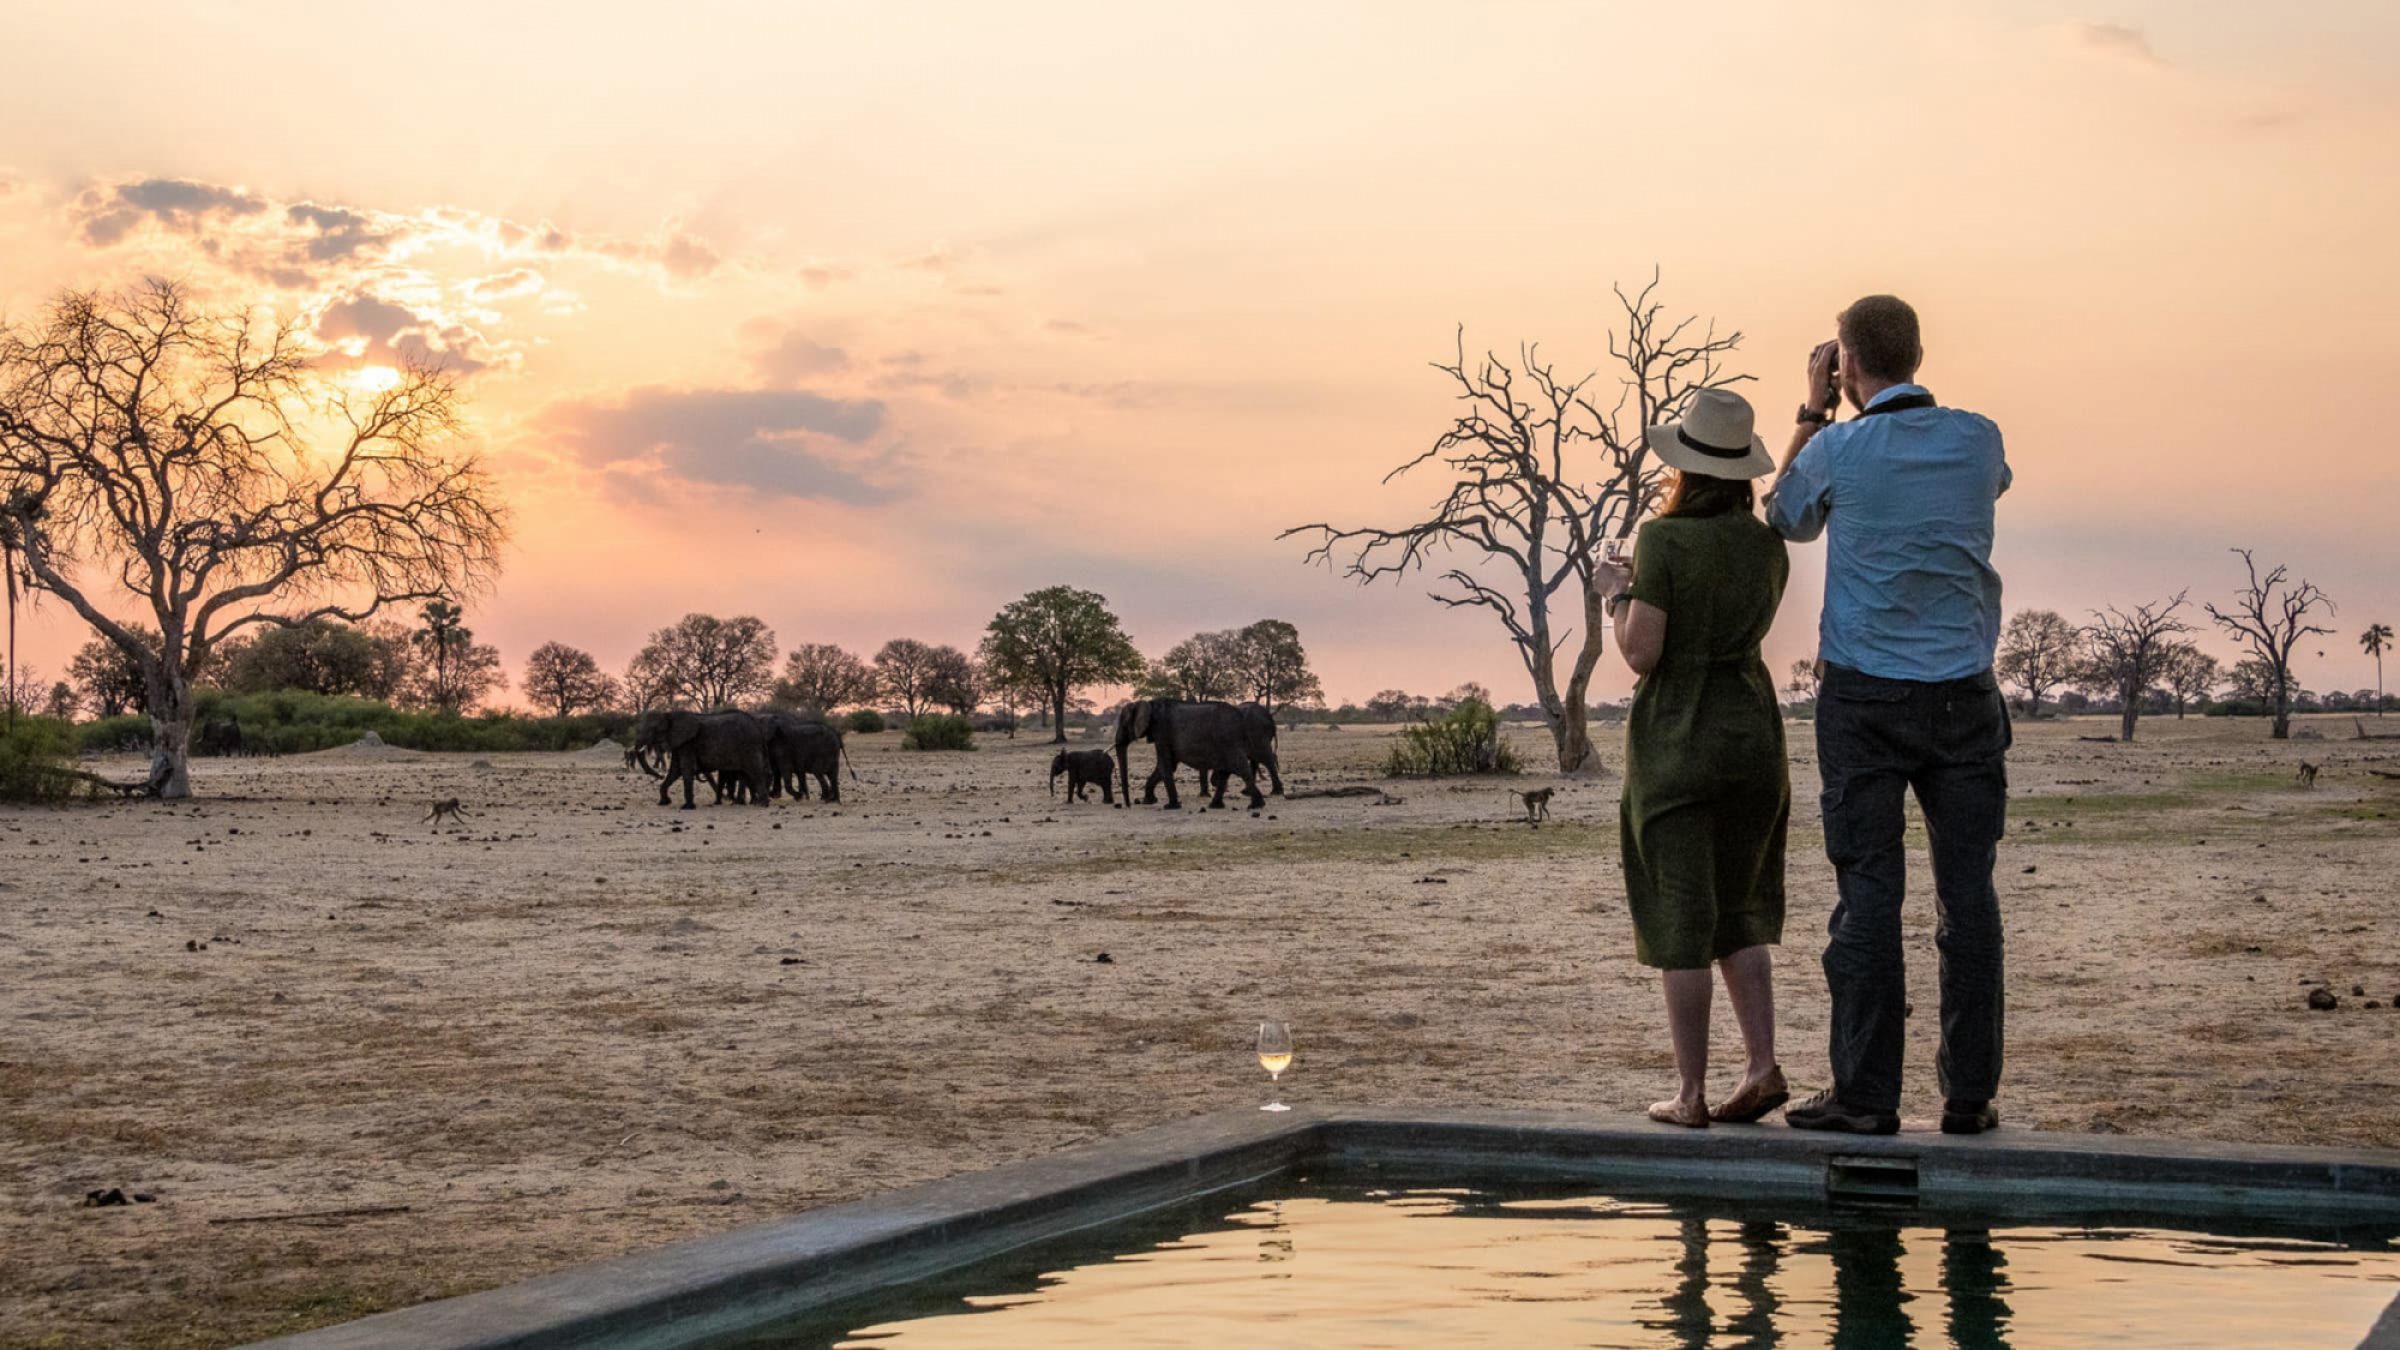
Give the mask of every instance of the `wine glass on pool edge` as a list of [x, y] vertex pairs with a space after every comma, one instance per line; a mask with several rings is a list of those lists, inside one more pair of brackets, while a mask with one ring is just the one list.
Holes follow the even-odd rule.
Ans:
[[[1284, 1022], [1268, 1021], [1260, 1023], [1257, 1042], [1258, 1063], [1270, 1074], [1271, 1083], [1279, 1083], [1280, 1075], [1289, 1067], [1294, 1053], [1291, 1034]], [[1262, 1111], [1281, 1112], [1292, 1109], [1278, 1100], [1272, 1100], [1260, 1108]], [[1280, 1095], [1271, 1089], [1271, 1097]]]

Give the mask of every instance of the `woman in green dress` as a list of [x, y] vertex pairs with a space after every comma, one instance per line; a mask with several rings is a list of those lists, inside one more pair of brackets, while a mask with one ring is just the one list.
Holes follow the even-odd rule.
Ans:
[[[1753, 480], [1773, 470], [1747, 400], [1722, 389], [1696, 394], [1685, 421], [1649, 429], [1650, 449], [1676, 473], [1664, 508], [1637, 533], [1631, 569], [1611, 562], [1600, 570], [1619, 651], [1639, 679], [1628, 720], [1627, 768], [1621, 806], [1622, 855], [1638, 960], [1661, 970], [1680, 1091], [1648, 1109], [1652, 1119], [1684, 1126], [1755, 1122], [1790, 1096], [1774, 1052], [1771, 946], [1780, 942], [1785, 906], [1784, 867], [1790, 795], [1781, 709], [1760, 650], [1784, 591], [1789, 565], [1782, 538], [1754, 515]], [[1705, 1098], [1713, 963], [1722, 973], [1748, 1053], [1745, 1073], [1735, 1093], [1712, 1112]]]

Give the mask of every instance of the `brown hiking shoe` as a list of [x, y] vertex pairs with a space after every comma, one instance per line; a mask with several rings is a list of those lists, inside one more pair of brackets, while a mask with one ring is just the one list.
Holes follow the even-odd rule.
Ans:
[[1833, 1089], [1825, 1089], [1785, 1113], [1787, 1126], [1797, 1129], [1869, 1135], [1891, 1135], [1898, 1133], [1900, 1122], [1897, 1111], [1878, 1111], [1848, 1106], [1839, 1100]]
[[1946, 1101], [1940, 1124], [1942, 1133], [1954, 1135], [1974, 1135], [1998, 1128], [2000, 1122], [1997, 1110], [1989, 1101], [1975, 1101], [1952, 1099]]

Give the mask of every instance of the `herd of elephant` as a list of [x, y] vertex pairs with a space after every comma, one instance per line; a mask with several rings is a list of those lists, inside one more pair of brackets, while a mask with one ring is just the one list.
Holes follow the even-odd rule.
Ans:
[[[839, 771], [847, 760], [841, 730], [823, 718], [803, 713], [668, 710], [644, 713], [637, 723], [625, 762], [659, 780], [659, 804], [671, 805], [671, 789], [681, 782], [684, 809], [694, 809], [696, 783], [706, 781], [717, 799], [765, 805], [782, 795], [806, 801], [809, 778], [815, 778], [827, 803], [840, 801]], [[1230, 780], [1239, 777], [1252, 810], [1266, 803], [1256, 781], [1263, 768], [1275, 795], [1284, 794], [1276, 751], [1277, 729], [1272, 713], [1262, 705], [1163, 699], [1136, 700], [1119, 711], [1113, 751], [1063, 751], [1051, 761], [1050, 787], [1054, 794], [1060, 775], [1068, 776], [1070, 796], [1083, 801], [1088, 787], [1098, 786], [1106, 803], [1131, 802], [1129, 755], [1135, 742], [1151, 743], [1157, 755], [1141, 801], [1154, 805], [1163, 786], [1168, 810], [1181, 808], [1175, 777], [1183, 766], [1195, 770], [1211, 808], [1222, 808]]]
[[727, 798], [763, 806], [781, 795], [807, 800], [809, 778], [815, 777], [827, 802], [840, 801], [839, 771], [845, 757], [841, 731], [822, 717], [777, 711], [756, 714], [740, 711], [699, 712], [667, 710], [644, 713], [637, 722], [625, 763], [659, 779], [659, 805], [669, 805], [671, 789], [681, 781], [684, 809], [694, 809], [695, 782], [706, 781], [720, 803]]

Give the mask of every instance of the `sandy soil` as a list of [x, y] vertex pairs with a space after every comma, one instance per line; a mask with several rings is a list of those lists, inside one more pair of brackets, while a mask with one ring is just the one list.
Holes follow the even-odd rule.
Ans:
[[[1245, 1050], [1260, 1016], [1288, 1017], [1300, 1040], [1290, 1099], [1635, 1109], [1665, 1091], [1669, 1065], [1654, 977], [1633, 964], [1616, 872], [1614, 780], [1562, 784], [1554, 824], [1529, 830], [1493, 782], [1397, 785], [1406, 801], [1279, 800], [1266, 813], [1119, 811], [1044, 796], [1047, 749], [1029, 739], [950, 756], [903, 755], [892, 735], [852, 738], [862, 776], [844, 803], [668, 811], [610, 755], [442, 757], [356, 749], [276, 761], [204, 762], [196, 802], [0, 812], [0, 1344], [222, 1345], [477, 1288], [1258, 1099], [1266, 1083]], [[2014, 760], [2018, 823], [2000, 868], [2011, 923], [2009, 1120], [2043, 1128], [2400, 1147], [2399, 787], [2364, 767], [2400, 768], [2400, 743], [2354, 743], [2347, 720], [2325, 723], [2326, 740], [2271, 744], [2258, 723], [2149, 721], [2135, 746], [2081, 743], [2099, 723], [2026, 726]], [[1804, 1089], [1823, 1084], [1823, 999], [1814, 959], [1830, 899], [1805, 727], [1795, 737], [1794, 905], [1782, 968], [1783, 1060]], [[1284, 738], [1294, 788], [1370, 781], [1383, 733], [1305, 729]], [[1933, 1112], [1931, 1016], [1912, 1022], [1910, 1112]], [[1916, 1006], [1933, 1008], [1930, 903], [1912, 906]], [[419, 825], [428, 801], [457, 795], [475, 815], [463, 828]], [[117, 1186], [155, 1202], [86, 1209], [85, 1192]], [[2307, 1012], [2310, 981], [2330, 982], [2342, 1007]], [[273, 1217], [383, 1205], [406, 1210], [319, 1220]], [[2292, 781], [2302, 758], [2328, 766], [2314, 791]], [[1730, 1066], [1733, 1029], [1720, 999], [1719, 1057]]]

